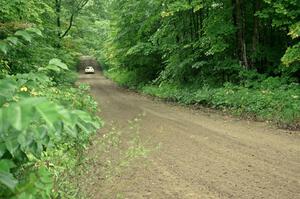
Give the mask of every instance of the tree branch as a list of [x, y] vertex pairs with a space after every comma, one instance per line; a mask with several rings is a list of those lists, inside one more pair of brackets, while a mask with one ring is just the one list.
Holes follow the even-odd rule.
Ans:
[[78, 3], [72, 13], [69, 21], [69, 25], [65, 32], [61, 35], [58, 37], [61, 39], [65, 37], [71, 29], [72, 28], [75, 16], [75, 15], [79, 13], [89, 1], [90, 0], [83, 0], [79, 2]]
[[64, 33], [64, 34], [61, 35], [60, 38], [61, 39], [65, 37], [71, 29], [73, 24], [74, 16], [73, 12], [72, 14], [69, 21], [69, 25], [67, 29]]

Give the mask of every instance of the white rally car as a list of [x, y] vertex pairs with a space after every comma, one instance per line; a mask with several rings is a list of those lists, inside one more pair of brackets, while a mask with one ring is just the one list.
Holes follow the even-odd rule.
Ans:
[[87, 66], [85, 69], [85, 73], [88, 74], [94, 74], [95, 72], [94, 68], [91, 66]]

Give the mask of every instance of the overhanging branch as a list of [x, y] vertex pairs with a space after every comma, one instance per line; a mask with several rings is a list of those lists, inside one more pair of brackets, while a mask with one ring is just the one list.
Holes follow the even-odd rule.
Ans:
[[72, 28], [75, 16], [75, 15], [79, 14], [79, 13], [86, 5], [89, 1], [90, 0], [81, 0], [79, 1], [80, 2], [76, 1], [74, 10], [73, 10], [69, 21], [69, 25], [65, 32], [61, 35], [58, 37], [61, 39], [65, 37], [71, 29]]
[[71, 29], [73, 24], [74, 16], [74, 14], [72, 14], [69, 21], [69, 25], [67, 29], [64, 33], [64, 34], [61, 35], [60, 38], [64, 38], [68, 33]]

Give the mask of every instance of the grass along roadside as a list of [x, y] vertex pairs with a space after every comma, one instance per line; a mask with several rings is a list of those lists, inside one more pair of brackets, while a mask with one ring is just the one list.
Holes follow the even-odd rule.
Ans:
[[177, 102], [186, 105], [201, 105], [217, 109], [225, 110], [235, 115], [251, 118], [260, 121], [270, 121], [281, 127], [291, 129], [300, 129], [300, 85], [295, 83], [288, 84], [279, 78], [268, 78], [260, 82], [251, 82], [246, 85], [236, 85], [229, 83], [224, 84], [224, 86], [215, 88], [207, 85], [201, 87], [194, 85], [179, 85], [170, 83], [152, 84], [142, 83], [135, 78], [136, 75], [132, 75], [133, 72], [112, 70], [104, 72], [106, 76], [114, 81], [120, 86], [126, 87], [132, 89], [137, 90], [142, 93], [157, 97], [164, 100]]

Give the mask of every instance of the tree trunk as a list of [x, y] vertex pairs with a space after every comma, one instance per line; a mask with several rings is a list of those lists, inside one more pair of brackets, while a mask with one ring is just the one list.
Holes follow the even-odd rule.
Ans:
[[248, 69], [249, 67], [247, 56], [247, 51], [245, 39], [245, 26], [243, 13], [243, 9], [242, 4], [243, 6], [243, 0], [235, 0], [236, 21], [237, 29], [237, 37], [239, 54], [239, 58], [243, 65], [245, 69]]
[[[259, 36], [260, 38], [259, 31], [259, 19], [256, 15], [255, 17], [256, 12], [260, 10], [260, 2], [259, 0], [255, 0], [254, 3], [254, 14], [253, 12], [254, 16], [253, 32], [252, 41], [252, 53], [254, 56], [257, 52], [257, 47], [259, 43]], [[252, 66], [254, 66], [256, 62], [256, 60], [255, 55], [252, 59]]]
[[57, 0], [54, 2], [56, 2], [55, 6], [56, 8], [56, 12], [57, 18], [56, 22], [57, 20], [57, 34], [59, 38], [61, 34], [61, 20], [60, 16], [61, 12], [61, 0]]
[[55, 0], [55, 8], [56, 14], [57, 20], [56, 18], [57, 32], [57, 40], [56, 44], [57, 48], [60, 48], [61, 46], [60, 40], [61, 32], [61, 15], [60, 17], [61, 13], [61, 0]]

